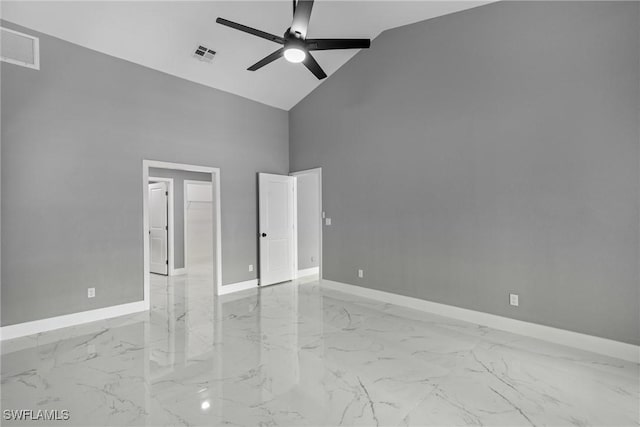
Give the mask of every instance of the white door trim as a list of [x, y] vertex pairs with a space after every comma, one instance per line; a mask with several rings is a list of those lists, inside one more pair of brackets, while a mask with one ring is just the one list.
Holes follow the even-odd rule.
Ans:
[[150, 306], [150, 282], [149, 259], [149, 245], [147, 236], [149, 231], [148, 210], [149, 201], [147, 188], [149, 179], [149, 168], [158, 168], [171, 169], [195, 172], [211, 173], [214, 184], [212, 187], [212, 199], [215, 203], [214, 210], [215, 219], [214, 228], [214, 240], [216, 249], [214, 263], [216, 271], [214, 283], [214, 291], [217, 296], [222, 286], [222, 279], [221, 208], [220, 179], [220, 169], [212, 167], [184, 164], [144, 159], [142, 163], [143, 174], [142, 179], [144, 192], [143, 201], [143, 298], [145, 309], [149, 310]]
[[[319, 191], [318, 195], [319, 215], [319, 222], [318, 226], [319, 230], [319, 253], [318, 257], [319, 278], [322, 279], [323, 277], [322, 263], [323, 255], [323, 220], [322, 215], [323, 209], [322, 202], [323, 198], [322, 189], [322, 167], [293, 172], [290, 173], [291, 176], [295, 176], [314, 173], [318, 175]], [[297, 268], [297, 237], [296, 240], [296, 272], [298, 271]], [[297, 208], [297, 197], [295, 201]], [[303, 277], [298, 275], [297, 277]], [[296, 232], [297, 234], [297, 227]]]
[[166, 182], [168, 183], [168, 222], [169, 226], [168, 239], [168, 249], [169, 271], [169, 276], [177, 275], [175, 264], [174, 229], [175, 224], [174, 219], [174, 178], [149, 177], [149, 181]]
[[297, 237], [298, 233], [297, 208], [297, 177], [294, 176], [293, 185], [293, 201], [292, 205], [293, 215], [293, 230], [294, 228], [292, 250], [293, 254], [293, 274], [292, 276], [293, 280], [297, 279], [298, 269], [298, 241]]
[[188, 266], [188, 238], [187, 213], [188, 203], [187, 196], [188, 190], [187, 192], [188, 185], [194, 184], [197, 185], [212, 185], [212, 181], [205, 181], [191, 180], [185, 179], [183, 182], [183, 236], [184, 246], [183, 250], [184, 260], [184, 269], [186, 273]]

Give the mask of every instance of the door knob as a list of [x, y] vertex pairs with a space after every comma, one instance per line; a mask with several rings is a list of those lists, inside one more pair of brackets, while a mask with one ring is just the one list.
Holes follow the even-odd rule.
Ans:
[[261, 235], [262, 237], [266, 237], [268, 235], [266, 233], [262, 233]]

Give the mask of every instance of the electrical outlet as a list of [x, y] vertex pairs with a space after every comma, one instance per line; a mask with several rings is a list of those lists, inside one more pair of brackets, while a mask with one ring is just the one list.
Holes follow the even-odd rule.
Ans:
[[328, 226], [329, 226], [333, 223], [332, 222], [331, 218], [326, 218], [325, 220], [325, 224]]
[[358, 272], [358, 276], [359, 278], [363, 278], [364, 276], [363, 270], [361, 269], [359, 269]]
[[510, 296], [509, 301], [511, 306], [519, 306], [519, 295], [517, 294], [510, 294]]
[[254, 271], [254, 267], [253, 264], [250, 264], [248, 270], [250, 271], [248, 272], [252, 272]]
[[87, 297], [90, 298], [94, 298], [95, 296], [95, 288], [88, 288], [87, 293]]

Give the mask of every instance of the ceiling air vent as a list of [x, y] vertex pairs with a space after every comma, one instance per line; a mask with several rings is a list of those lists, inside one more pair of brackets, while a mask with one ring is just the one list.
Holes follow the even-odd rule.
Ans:
[[193, 56], [200, 60], [204, 62], [212, 62], [213, 59], [216, 53], [216, 52], [204, 46], [200, 45], [195, 49]]
[[13, 64], [39, 70], [40, 66], [39, 62], [39, 39], [33, 36], [15, 31], [5, 28], [0, 28], [0, 60]]

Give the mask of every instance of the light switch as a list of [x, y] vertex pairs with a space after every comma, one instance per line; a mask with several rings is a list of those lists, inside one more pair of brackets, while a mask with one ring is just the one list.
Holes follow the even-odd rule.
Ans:
[[331, 218], [327, 218], [325, 219], [325, 223], [328, 227], [329, 226], [332, 224]]

